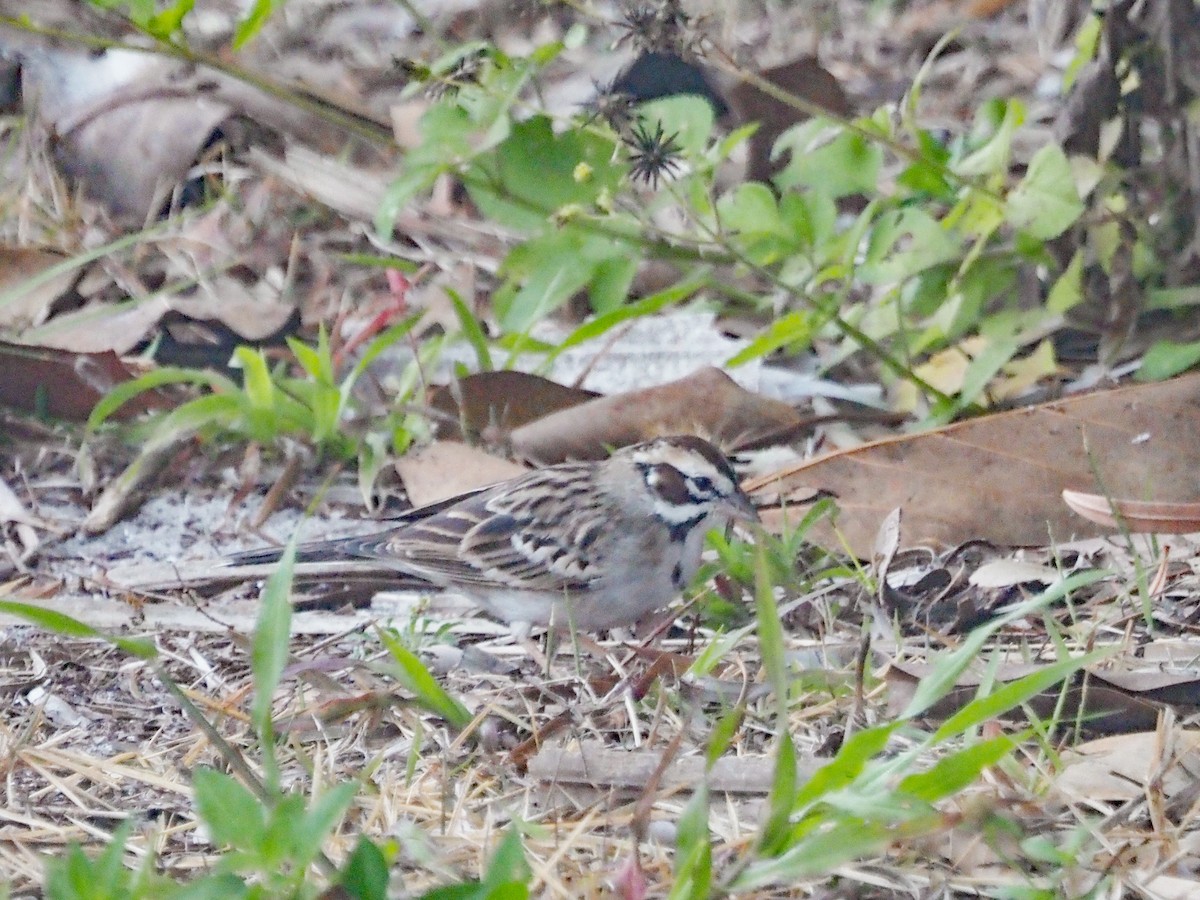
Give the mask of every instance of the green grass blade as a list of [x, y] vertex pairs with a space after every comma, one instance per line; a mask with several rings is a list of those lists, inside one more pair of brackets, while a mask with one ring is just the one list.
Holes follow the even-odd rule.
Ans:
[[252, 665], [255, 693], [252, 715], [252, 721], [260, 736], [270, 735], [271, 731], [272, 700], [288, 658], [292, 609], [290, 596], [296, 553], [296, 543], [294, 535], [284, 551], [278, 565], [268, 578], [262, 596], [252, 646]]
[[393, 671], [398, 680], [413, 693], [418, 703], [432, 712], [442, 717], [454, 727], [460, 729], [466, 726], [472, 719], [470, 712], [440, 686], [417, 656], [385, 629], [377, 628], [376, 632], [397, 664]]
[[1083, 656], [1061, 660], [1004, 685], [985, 696], [973, 700], [945, 721], [934, 734], [933, 741], [939, 742], [992, 719], [1012, 709], [1064, 680], [1076, 672], [1104, 659], [1116, 652], [1115, 648], [1101, 648]]
[[964, 640], [960, 647], [940, 661], [929, 674], [922, 679], [901, 718], [910, 719], [919, 715], [954, 688], [962, 673], [979, 655], [983, 648], [996, 632], [1013, 622], [1037, 612], [1062, 599], [1074, 591], [1098, 581], [1106, 575], [1104, 571], [1094, 570], [1075, 574], [1050, 587], [1040, 595], [1015, 606], [1003, 615], [972, 631]]
[[19, 617], [42, 628], [68, 637], [91, 638], [102, 640], [139, 659], [151, 660], [157, 657], [157, 651], [153, 642], [110, 635], [65, 614], [39, 606], [11, 601], [0, 601], [0, 611]]

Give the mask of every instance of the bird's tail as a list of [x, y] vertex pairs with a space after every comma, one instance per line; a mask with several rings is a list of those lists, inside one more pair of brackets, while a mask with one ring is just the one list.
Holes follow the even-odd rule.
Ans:
[[[349, 537], [340, 539], [310, 542], [297, 546], [296, 563], [319, 563], [339, 561], [353, 556], [356, 548], [361, 546], [362, 537]], [[282, 557], [284, 547], [265, 547], [233, 554], [225, 558], [224, 565], [231, 566], [245, 566], [277, 563]]]

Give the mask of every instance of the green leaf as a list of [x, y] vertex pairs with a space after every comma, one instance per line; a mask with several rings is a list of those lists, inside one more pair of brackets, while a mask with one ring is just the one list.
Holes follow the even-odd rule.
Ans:
[[[256, 849], [257, 855], [255, 862], [261, 871], [279, 871], [285, 866], [291, 867], [298, 831], [305, 815], [305, 797], [297, 792], [280, 793], [271, 789], [273, 802], [267, 806], [267, 822], [263, 835]], [[273, 759], [267, 761], [267, 780], [276, 779], [272, 769], [279, 768]]]
[[1167, 341], [1156, 341], [1145, 353], [1141, 365], [1136, 374], [1136, 379], [1143, 382], [1160, 381], [1190, 369], [1200, 363], [1200, 342], [1178, 343]]
[[1007, 173], [1011, 152], [1013, 135], [1025, 117], [1024, 105], [1015, 99], [1006, 101], [998, 100], [991, 101], [983, 106], [977, 115], [971, 141], [975, 148], [952, 167], [957, 174], [967, 177]]
[[637, 110], [639, 119], [651, 135], [655, 133], [657, 125], [661, 124], [664, 138], [669, 138], [682, 152], [685, 157], [698, 158], [703, 154], [710, 139], [714, 124], [713, 107], [709, 101], [697, 95], [678, 95], [640, 103]]
[[441, 687], [418, 658], [388, 631], [381, 628], [375, 630], [386, 648], [398, 665], [393, 674], [407, 689], [413, 692], [418, 703], [443, 718], [455, 728], [461, 729], [471, 722], [472, 716], [468, 710]]
[[781, 733], [786, 729], [788, 714], [788, 679], [782, 625], [774, 598], [774, 588], [770, 578], [769, 566], [765, 547], [760, 544], [756, 547], [755, 564], [755, 597], [756, 619], [760, 655], [770, 684], [776, 698], [776, 724]]
[[234, 429], [242, 422], [247, 411], [246, 399], [241, 392], [236, 390], [231, 393], [211, 394], [188, 401], [157, 421], [154, 427], [154, 435], [163, 440], [192, 432], [196, 432], [213, 425]]
[[614, 195], [620, 183], [621, 171], [614, 159], [615, 147], [610, 139], [590, 132], [571, 130], [556, 136], [549, 116], [536, 115], [513, 126], [511, 134], [493, 153], [477, 157], [463, 177], [472, 198], [484, 214], [501, 224], [531, 234], [543, 232], [548, 228], [548, 218], [569, 207], [586, 211], [594, 206], [601, 194]]
[[1020, 343], [1014, 338], [990, 340], [971, 361], [964, 376], [958, 399], [959, 408], [964, 408], [980, 398], [994, 377], [1006, 364], [1010, 362], [1020, 348]]
[[159, 13], [149, 18], [143, 25], [147, 33], [161, 40], [168, 40], [180, 30], [184, 19], [191, 11], [194, 5], [194, 0], [181, 0]]
[[763, 856], [773, 856], [783, 851], [788, 845], [790, 834], [790, 819], [795, 806], [798, 779], [796, 751], [784, 720], [777, 734], [778, 747], [772, 785], [767, 799], [765, 820], [759, 834], [758, 845], [759, 854]]
[[726, 361], [725, 365], [732, 368], [767, 355], [785, 346], [807, 346], [815, 336], [813, 316], [808, 312], [793, 311], [778, 317], [759, 335], [744, 348]]
[[296, 338], [290, 336], [286, 339], [289, 348], [307, 374], [314, 378], [319, 378], [322, 373], [322, 361], [319, 353], [313, 348]]
[[981, 741], [941, 759], [927, 771], [903, 778], [897, 787], [898, 791], [931, 803], [953, 795], [976, 782], [985, 768], [993, 766], [1009, 755], [1017, 745], [1017, 740], [1009, 735], [1002, 735], [991, 740]]
[[200, 878], [184, 885], [166, 895], [171, 900], [242, 900], [251, 896], [251, 891], [242, 879], [231, 873], [215, 874]]
[[387, 892], [390, 881], [390, 872], [389, 863], [384, 854], [375, 843], [365, 836], [360, 836], [354, 850], [346, 861], [339, 878], [339, 883], [353, 900], [387, 900]]
[[389, 185], [380, 201], [374, 220], [375, 232], [385, 239], [391, 238], [395, 221], [406, 207], [418, 196], [431, 188], [439, 176], [451, 168], [448, 163], [426, 165], [410, 164]]
[[416, 313], [406, 319], [387, 328], [368, 343], [350, 374], [342, 382], [341, 389], [343, 406], [348, 404], [352, 393], [353, 386], [358, 379], [378, 356], [408, 334], [423, 317], [423, 313]]
[[479, 371], [492, 371], [494, 367], [488, 346], [488, 340], [476, 318], [467, 307], [457, 292], [447, 288], [448, 294], [464, 335], [468, 342], [475, 351], [477, 359], [477, 366]]
[[777, 202], [773, 193], [767, 186], [758, 181], [740, 184], [733, 192], [723, 195], [716, 205], [724, 227], [735, 232], [777, 234], [784, 231]]
[[941, 741], [999, 716], [1063, 681], [1070, 676], [1112, 655], [1113, 648], [1103, 648], [1078, 657], [1063, 659], [1039, 669], [1017, 680], [1007, 683], [983, 697], [976, 698], [944, 722], [935, 733], [933, 741]]
[[692, 277], [655, 294], [598, 315], [579, 326], [556, 347], [548, 349], [551, 360], [567, 349], [598, 337], [622, 322], [656, 313], [667, 307], [678, 303], [692, 295], [708, 281], [704, 275], [693, 275]]
[[[711, 768], [729, 747], [737, 733], [744, 719], [746, 710], [744, 705], [739, 705], [725, 711], [718, 719], [712, 727], [706, 748], [705, 757], [706, 767]], [[689, 669], [690, 673], [700, 668], [697, 659]]]
[[641, 262], [641, 255], [631, 246], [628, 251], [597, 260], [592, 270], [587, 286], [590, 304], [594, 311], [601, 314], [613, 312], [621, 308], [628, 296], [629, 290]]
[[164, 367], [118, 385], [110, 391], [97, 403], [88, 419], [87, 427], [94, 430], [118, 409], [135, 396], [168, 384], [183, 383], [209, 387], [214, 390], [226, 392], [237, 392], [238, 388], [233, 380], [213, 372], [171, 367]]
[[792, 153], [788, 164], [773, 179], [781, 190], [803, 186], [820, 190], [833, 199], [856, 194], [872, 194], [876, 192], [879, 170], [883, 157], [881, 147], [856, 132], [850, 131], [840, 124], [817, 118], [788, 129], [776, 141], [773, 158], [777, 158], [787, 149]]
[[239, 22], [236, 28], [233, 44], [235, 50], [240, 49], [247, 43], [255, 37], [265, 24], [282, 0], [255, 0], [246, 16]]
[[257, 852], [266, 834], [265, 809], [256, 797], [232, 777], [207, 767], [198, 767], [193, 774], [193, 787], [197, 809], [215, 842], [248, 852]]
[[306, 867], [316, 859], [323, 843], [327, 840], [355, 797], [360, 787], [357, 782], [350, 781], [339, 784], [324, 792], [298, 821], [294, 820], [287, 824], [292, 851], [290, 860], [296, 865]]
[[926, 194], [944, 201], [952, 201], [956, 189], [947, 178], [943, 168], [949, 161], [950, 151], [927, 130], [918, 128], [915, 134], [921, 159], [910, 164], [897, 178], [897, 184], [916, 194]]
[[816, 771], [810, 779], [798, 790], [795, 800], [795, 809], [800, 810], [834, 791], [840, 790], [853, 782], [863, 771], [867, 763], [885, 747], [891, 736], [903, 723], [896, 721], [855, 732], [845, 741], [834, 759]]
[[117, 828], [108, 844], [95, 859], [89, 859], [76, 842], [70, 845], [63, 857], [47, 860], [45, 882], [45, 896], [51, 900], [118, 900], [132, 895], [133, 874], [123, 864], [124, 853], [132, 827], [132, 821], [125, 821]]
[[234, 350], [233, 361], [243, 372], [243, 391], [253, 407], [262, 410], [274, 410], [276, 406], [275, 399], [275, 385], [265, 355], [263, 351], [240, 345]]
[[1070, 165], [1063, 150], [1057, 144], [1048, 144], [1038, 151], [1031, 160], [1025, 176], [1008, 196], [1006, 218], [1015, 227], [1021, 229], [1042, 240], [1048, 240], [1059, 236], [1078, 220], [1085, 209], [1076, 189]]
[[587, 284], [591, 276], [591, 267], [581, 259], [583, 249], [580, 235], [573, 230], [563, 230], [514, 248], [508, 260], [518, 257], [524, 262], [527, 253], [531, 264], [521, 285], [513, 292], [501, 292], [493, 297], [493, 304], [499, 316], [502, 327], [509, 331], [523, 332], [561, 306], [572, 296]]
[[680, 900], [707, 897], [712, 881], [712, 847], [708, 829], [709, 793], [707, 782], [701, 782], [695, 788], [678, 821], [675, 861], [675, 879], [668, 897]]
[[382, 198], [375, 219], [375, 229], [381, 235], [390, 237], [395, 219], [416, 195], [430, 188], [441, 173], [450, 171], [469, 160], [475, 154], [479, 127], [462, 107], [455, 103], [443, 102], [430, 107], [422, 117], [419, 126], [422, 142], [405, 156], [401, 175], [391, 183]]
[[802, 192], [786, 192], [779, 201], [779, 213], [783, 229], [792, 245], [799, 250], [814, 250], [823, 247], [836, 237], [837, 207], [833, 198], [822, 189], [815, 188]]
[[[482, 886], [487, 890], [482, 896], [491, 898], [523, 896], [528, 896], [527, 885], [532, 873], [526, 860], [520, 835], [515, 826], [508, 829], [490, 860], [482, 879]], [[518, 893], [511, 892], [512, 887], [526, 888]]]
[[831, 872], [849, 860], [871, 855], [899, 838], [896, 831], [887, 825], [876, 822], [865, 822], [857, 819], [835, 820], [827, 823], [825, 828], [798, 841], [777, 857], [751, 863], [733, 881], [729, 887], [732, 893], [738, 894], [769, 885], [789, 885], [806, 878]]
[[961, 242], [949, 233], [946, 228], [921, 207], [911, 206], [885, 212], [875, 222], [869, 233], [865, 258], [859, 268], [859, 274], [863, 281], [874, 284], [893, 283], [957, 258], [962, 254]]
[[65, 614], [36, 605], [0, 600], [0, 611], [24, 619], [37, 626], [68, 637], [93, 638], [104, 641], [139, 659], [150, 660], [157, 658], [157, 651], [152, 641], [121, 637], [107, 634]]
[[290, 598], [291, 586], [296, 555], [296, 540], [294, 535], [285, 548], [278, 564], [267, 580], [260, 602], [260, 609], [252, 644], [252, 668], [255, 692], [252, 720], [260, 736], [271, 734], [271, 718], [273, 697], [288, 659], [292, 608]]
[[502, 271], [506, 278], [505, 286], [493, 298], [493, 305], [506, 331], [523, 332], [567, 301], [577, 292], [590, 286], [599, 293], [593, 298], [607, 305], [599, 311], [613, 311], [613, 299], [623, 299], [640, 254], [624, 241], [592, 233], [580, 227], [567, 226], [528, 240], [513, 249], [503, 263]]
[[1083, 285], [1082, 281], [1083, 265], [1083, 251], [1076, 251], [1068, 265], [1052, 286], [1047, 296], [1046, 307], [1048, 311], [1059, 315], [1064, 314], [1083, 300]]

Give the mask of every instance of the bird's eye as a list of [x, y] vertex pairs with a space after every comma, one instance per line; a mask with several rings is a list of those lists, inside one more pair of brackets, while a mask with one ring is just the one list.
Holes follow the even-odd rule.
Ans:
[[693, 476], [690, 480], [691, 485], [700, 495], [712, 495], [716, 493], [714, 483], [711, 478], [704, 476]]

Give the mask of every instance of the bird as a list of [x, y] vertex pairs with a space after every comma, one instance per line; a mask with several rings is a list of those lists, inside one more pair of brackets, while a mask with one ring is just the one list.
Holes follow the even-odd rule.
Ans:
[[[598, 632], [633, 625], [666, 606], [686, 588], [699, 569], [706, 532], [737, 522], [758, 522], [757, 510], [741, 488], [731, 463], [712, 443], [691, 434], [657, 438], [621, 448], [602, 460], [560, 463], [410, 511], [390, 529], [365, 535], [301, 544], [296, 561], [368, 560], [438, 588], [459, 592], [496, 618], [513, 626], [548, 626], [553, 629]], [[234, 556], [235, 563], [264, 563], [280, 558], [280, 550], [272, 548]]]

